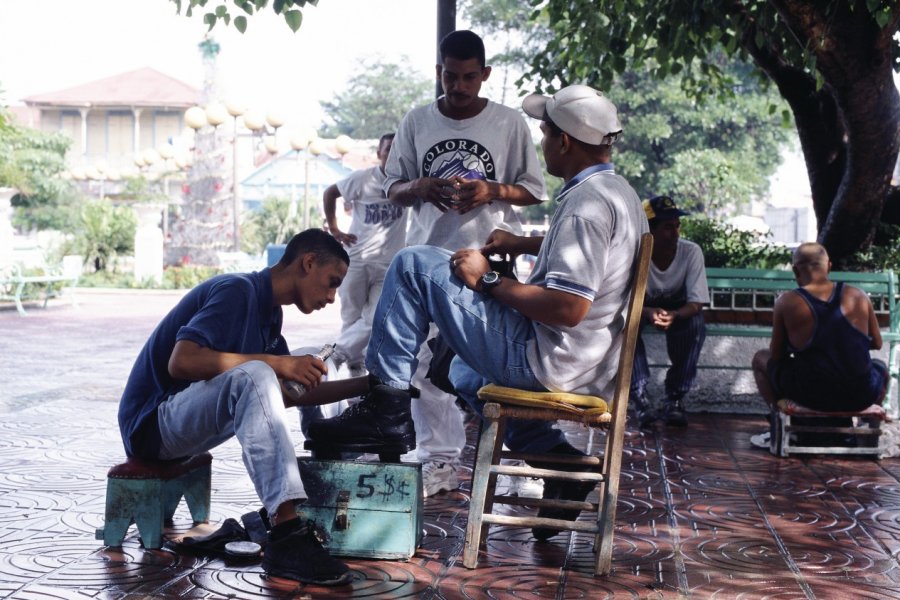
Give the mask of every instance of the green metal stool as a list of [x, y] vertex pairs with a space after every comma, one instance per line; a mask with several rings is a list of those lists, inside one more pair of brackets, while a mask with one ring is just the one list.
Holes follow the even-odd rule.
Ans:
[[102, 539], [105, 545], [117, 547], [121, 545], [131, 523], [135, 523], [145, 548], [152, 549], [160, 548], [162, 544], [162, 530], [165, 523], [170, 521], [180, 501], [183, 496], [195, 522], [206, 522], [209, 516], [211, 488], [211, 454], [205, 453], [175, 461], [149, 461], [132, 458], [111, 468], [107, 474], [107, 489], [104, 527], [97, 529], [96, 539]]

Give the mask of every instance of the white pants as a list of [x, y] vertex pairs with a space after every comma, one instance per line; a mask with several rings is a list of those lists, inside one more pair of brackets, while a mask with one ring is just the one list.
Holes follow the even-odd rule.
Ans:
[[[432, 461], [453, 463], [458, 462], [466, 442], [462, 411], [458, 407], [453, 396], [442, 391], [433, 385], [430, 379], [425, 379], [432, 357], [431, 349], [427, 343], [421, 345], [418, 355], [418, 366], [411, 383], [421, 391], [421, 397], [412, 400], [411, 405], [416, 434], [417, 457], [420, 462]], [[437, 334], [436, 328], [432, 323], [428, 339], [434, 338]]]
[[388, 263], [366, 262], [357, 259], [352, 260], [338, 292], [341, 308], [342, 330], [337, 342], [336, 353], [339, 362], [345, 362], [351, 367], [361, 367], [364, 362], [365, 354], [372, 327], [372, 319], [382, 288]]

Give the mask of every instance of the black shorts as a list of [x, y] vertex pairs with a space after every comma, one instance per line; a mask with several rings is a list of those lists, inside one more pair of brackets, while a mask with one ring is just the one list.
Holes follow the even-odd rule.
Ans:
[[810, 409], [826, 412], [853, 412], [863, 410], [878, 400], [888, 377], [886, 365], [880, 361], [873, 361], [873, 371], [860, 382], [833, 381], [821, 374], [807, 372], [799, 363], [791, 358], [775, 359], [770, 358], [767, 364], [768, 379], [774, 390], [777, 399], [788, 398]]

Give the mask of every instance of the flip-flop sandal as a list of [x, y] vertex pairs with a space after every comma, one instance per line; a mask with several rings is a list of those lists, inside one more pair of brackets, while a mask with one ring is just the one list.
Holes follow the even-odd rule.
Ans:
[[169, 542], [168, 545], [177, 552], [205, 556], [212, 556], [218, 558], [233, 558], [240, 556], [227, 551], [226, 545], [232, 542], [248, 542], [250, 539], [245, 529], [234, 518], [228, 518], [223, 523], [221, 527], [212, 533], [204, 536], [188, 536], [183, 538], [181, 542]]
[[268, 532], [271, 528], [266, 509], [263, 508], [257, 511], [251, 511], [241, 516], [241, 521], [248, 536], [249, 540], [259, 545], [261, 549], [265, 547], [268, 539]]

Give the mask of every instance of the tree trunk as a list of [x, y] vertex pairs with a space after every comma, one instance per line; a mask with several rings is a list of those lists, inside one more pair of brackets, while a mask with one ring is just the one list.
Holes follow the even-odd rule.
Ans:
[[871, 245], [886, 201], [892, 190], [891, 178], [900, 145], [900, 99], [892, 75], [891, 52], [893, 26], [879, 28], [870, 14], [860, 4], [850, 11], [845, 3], [836, 3], [836, 14], [823, 15], [815, 4], [799, 0], [772, 0], [787, 27], [814, 51], [817, 68], [826, 82], [824, 87], [812, 96], [818, 99], [818, 110], [810, 111], [811, 99], [804, 101], [801, 93], [793, 98], [779, 86], [794, 111], [807, 165], [819, 227], [819, 241], [825, 245], [837, 267], [846, 257]]

